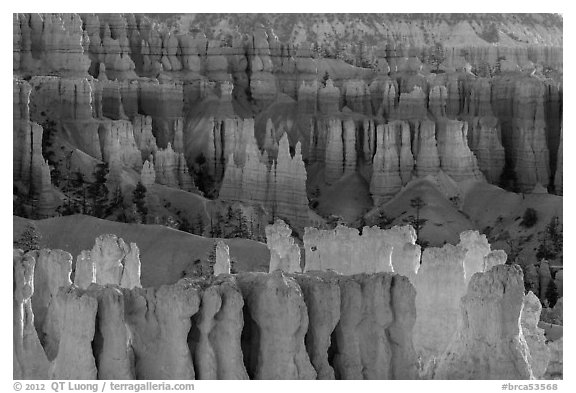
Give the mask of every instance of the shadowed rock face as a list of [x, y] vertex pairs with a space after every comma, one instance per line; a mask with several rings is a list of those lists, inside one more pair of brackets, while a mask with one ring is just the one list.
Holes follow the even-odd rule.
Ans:
[[157, 289], [143, 289], [137, 288], [131, 291], [124, 290], [126, 305], [127, 323], [132, 335], [132, 346], [135, 356], [135, 376], [139, 379], [194, 379], [195, 375], [192, 357], [187, 345], [187, 336], [191, 327], [191, 318], [198, 310], [200, 302], [198, 290], [195, 285], [187, 281], [181, 281], [176, 284], [169, 286], [163, 286]]
[[14, 379], [48, 379], [49, 362], [39, 340], [37, 331], [34, 325], [34, 314], [32, 306], [31, 298], [34, 292], [34, 272], [36, 261], [32, 254], [25, 254], [20, 250], [14, 250], [13, 259], [13, 285], [13, 375]]
[[278, 271], [270, 274], [242, 274], [238, 276], [238, 281], [246, 303], [245, 321], [251, 326], [246, 326], [243, 341], [244, 360], [250, 377], [254, 379], [315, 379], [317, 375], [306, 352], [304, 341], [304, 337], [308, 328], [308, 316], [307, 311], [300, 288], [294, 280]]

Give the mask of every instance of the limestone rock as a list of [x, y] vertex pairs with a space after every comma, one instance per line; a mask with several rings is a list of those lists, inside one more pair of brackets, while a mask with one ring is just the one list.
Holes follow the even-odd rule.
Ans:
[[466, 252], [466, 255], [464, 259], [464, 271], [467, 284], [473, 275], [478, 272], [485, 272], [485, 258], [490, 252], [490, 245], [487, 240], [485, 235], [481, 234], [477, 231], [470, 230], [461, 233], [459, 246], [463, 248]]
[[13, 259], [13, 369], [13, 379], [48, 379], [49, 362], [41, 345], [34, 322], [34, 314], [31, 301], [34, 291], [34, 280], [35, 258], [31, 253], [23, 254], [21, 250], [14, 250]]
[[331, 79], [328, 79], [325, 86], [321, 87], [318, 92], [318, 108], [321, 113], [328, 114], [339, 112], [340, 89], [336, 87]]
[[74, 285], [82, 289], [87, 289], [91, 284], [96, 282], [96, 275], [94, 263], [92, 261], [91, 256], [91, 252], [88, 250], [84, 250], [77, 256], [76, 260], [74, 276]]
[[374, 157], [372, 175], [370, 185], [370, 189], [375, 207], [391, 199], [402, 188], [402, 179], [400, 175], [400, 166], [397, 142], [397, 133], [394, 125], [389, 123], [385, 125], [379, 125], [377, 129], [377, 149]]
[[307, 83], [304, 79], [299, 86], [297, 92], [297, 107], [299, 113], [304, 114], [315, 115], [317, 110], [318, 94], [319, 87], [316, 78], [309, 83]]
[[125, 311], [124, 296], [121, 290], [112, 286], [100, 286], [96, 284], [92, 284], [88, 289], [86, 293], [97, 300], [98, 304], [96, 334], [94, 340], [93, 348], [98, 370], [98, 379], [103, 380], [112, 380], [135, 379], [134, 370], [134, 356], [130, 343], [129, 333], [125, 319]]
[[344, 149], [342, 133], [343, 134], [342, 124], [340, 120], [336, 118], [331, 118], [329, 121], [326, 147], [325, 154], [326, 152], [325, 161], [325, 181], [327, 184], [331, 184], [337, 181], [344, 174]]
[[416, 123], [412, 151], [414, 152], [415, 162], [415, 169], [417, 177], [423, 177], [428, 175], [437, 173], [440, 166], [440, 161], [436, 138], [435, 123], [431, 121], [426, 120]]
[[302, 156], [300, 141], [296, 144], [294, 157], [291, 156], [287, 135], [285, 133], [280, 141], [278, 157], [275, 167], [274, 178], [275, 216], [288, 220], [291, 224], [293, 228], [301, 232], [308, 223], [308, 200], [306, 190], [306, 181], [307, 175], [305, 165]]
[[399, 103], [393, 117], [394, 119], [407, 120], [424, 120], [428, 118], [427, 111], [427, 98], [425, 94], [419, 86], [414, 86], [412, 91], [408, 93], [400, 93]]
[[342, 274], [347, 274], [389, 272], [393, 271], [391, 260], [392, 246], [388, 243], [385, 231], [377, 227], [364, 227], [361, 236], [357, 229], [340, 225], [333, 230], [319, 230], [315, 228], [306, 228], [304, 236], [305, 259], [306, 263], [304, 272], [333, 270]]
[[[112, 234], [98, 236], [91, 251], [83, 251], [77, 260], [82, 261], [81, 270], [76, 270], [75, 284], [79, 285], [84, 288], [92, 282], [102, 285], [111, 284], [119, 285], [121, 287], [130, 289], [136, 287], [140, 287], [140, 268], [139, 249], [135, 243], [126, 244], [124, 240]], [[94, 277], [94, 281], [89, 281], [90, 276]]]
[[468, 127], [468, 123], [448, 119], [444, 119], [439, 122], [437, 133], [438, 151], [440, 158], [441, 168], [456, 181], [471, 179], [482, 181], [484, 178], [478, 167], [476, 158], [468, 147], [467, 139]]
[[415, 299], [417, 319], [414, 328], [414, 347], [425, 363], [432, 357], [440, 356], [448, 345], [457, 329], [457, 323], [460, 311], [460, 299], [466, 292], [466, 283], [463, 263], [467, 252], [460, 247], [447, 244], [440, 248], [426, 248], [422, 255], [422, 262], [415, 279], [416, 299]]
[[331, 277], [326, 277], [321, 275], [301, 274], [294, 274], [294, 278], [300, 286], [308, 312], [309, 324], [308, 330], [305, 338], [306, 348], [311, 361], [317, 373], [317, 379], [324, 380], [331, 380], [335, 379], [334, 371], [329, 362], [329, 351], [331, 344], [331, 336], [337, 325], [340, 319], [340, 288], [337, 282]]
[[234, 278], [221, 276], [211, 283], [201, 294], [201, 307], [197, 314], [192, 317], [195, 325], [189, 339], [189, 344], [193, 355], [197, 379], [242, 380], [248, 379], [248, 375], [244, 366], [241, 344], [241, 337], [244, 323], [243, 312], [244, 300]]
[[356, 112], [368, 115], [372, 115], [370, 89], [364, 80], [353, 80], [349, 79], [344, 82], [343, 91], [345, 99], [345, 105], [353, 111]]
[[267, 245], [270, 251], [270, 256], [269, 273], [279, 270], [289, 273], [301, 272], [300, 261], [300, 249], [292, 237], [292, 230], [284, 221], [277, 219], [273, 225], [269, 225], [265, 227]]
[[356, 151], [356, 129], [354, 121], [351, 119], [346, 119], [343, 124], [343, 128], [344, 154], [344, 175], [356, 172], [356, 164], [357, 160]]
[[448, 348], [439, 361], [435, 375], [435, 379], [533, 379], [533, 374], [529, 361], [529, 350], [520, 327], [520, 320], [524, 295], [524, 288], [521, 268], [516, 265], [499, 265], [484, 273], [478, 273], [473, 276], [469, 284], [467, 293], [462, 299], [457, 333]]
[[151, 161], [146, 160], [143, 165], [140, 176], [140, 182], [146, 187], [147, 187], [154, 184], [156, 180], [156, 175], [153, 163], [149, 162]]
[[529, 361], [535, 379], [542, 379], [547, 369], [550, 358], [550, 351], [546, 344], [546, 339], [544, 335], [544, 329], [538, 328], [538, 323], [540, 319], [540, 314], [542, 310], [542, 306], [538, 297], [529, 291], [524, 297], [520, 321], [524, 338], [529, 349], [530, 356]]
[[499, 121], [496, 117], [492, 116], [475, 117], [468, 121], [469, 127], [468, 142], [471, 150], [477, 158], [478, 166], [489, 182], [494, 184], [499, 182], [505, 163], [505, 153], [504, 148], [501, 143], [501, 133]]
[[558, 339], [553, 341], [548, 342], [548, 347], [550, 350], [550, 360], [546, 372], [545, 379], [563, 379], [563, 336]]
[[90, 65], [90, 59], [84, 52], [82, 22], [78, 14], [17, 14], [15, 23], [19, 24], [20, 37], [14, 49], [18, 54], [15, 58], [15, 70], [26, 73], [58, 74], [70, 76], [85, 75]]
[[95, 361], [92, 351], [92, 341], [94, 337], [96, 316], [98, 307], [97, 300], [89, 296], [74, 286], [61, 287], [51, 303], [49, 312], [56, 325], [55, 335], [49, 335], [49, 348], [56, 348], [55, 357], [50, 368], [50, 379], [97, 379], [97, 370]]
[[118, 164], [138, 170], [142, 168], [142, 158], [134, 137], [132, 123], [126, 120], [120, 120], [116, 121], [106, 121], [102, 122], [99, 132], [101, 142], [103, 159], [112, 166]]
[[557, 194], [562, 195], [563, 193], [563, 132], [561, 128], [560, 142], [557, 155], [557, 159], [556, 170], [554, 180], [555, 189]]
[[230, 274], [230, 261], [229, 248], [227, 244], [221, 240], [216, 243], [215, 254], [216, 260], [214, 266], [214, 275], [217, 276], [221, 274]]
[[[67, 252], [60, 250], [43, 249], [34, 253], [36, 261], [34, 272], [34, 293], [31, 298], [31, 303], [34, 314], [34, 323], [37, 331], [42, 332], [47, 316], [49, 305], [57, 294], [60, 287], [68, 287], [71, 283], [70, 276], [72, 269], [72, 256]], [[41, 342], [44, 342], [44, 337], [40, 332], [39, 336]]]
[[[336, 379], [377, 379], [412, 378], [415, 373], [415, 358], [411, 344], [411, 332], [415, 315], [412, 301], [414, 293], [412, 287], [405, 278], [384, 273], [369, 275], [346, 276], [338, 279], [341, 295], [341, 303], [340, 320], [334, 332], [336, 351], [333, 362]], [[398, 312], [406, 313], [402, 318], [394, 319]], [[406, 306], [402, 307], [398, 302], [403, 302]], [[404, 299], [397, 298], [403, 295]], [[393, 290], [394, 286], [399, 287]]]
[[242, 337], [242, 346], [246, 368], [251, 379], [315, 379], [317, 374], [312, 365], [306, 351], [304, 340], [308, 327], [308, 313], [303, 299], [301, 290], [294, 279], [279, 271], [270, 274], [260, 273], [244, 273], [237, 276], [246, 307], [245, 316], [245, 325]]
[[494, 266], [506, 263], [507, 259], [507, 255], [505, 251], [501, 250], [493, 250], [488, 253], [484, 258], [484, 266], [481, 271], [485, 272], [490, 270]]
[[162, 286], [157, 289], [151, 288], [147, 289], [135, 288], [131, 290], [123, 290], [125, 302], [126, 318], [132, 340], [132, 346], [135, 356], [135, 375], [137, 379], [194, 379], [195, 374], [191, 354], [187, 344], [187, 339], [191, 326], [191, 317], [198, 311], [200, 302], [199, 291], [195, 285], [185, 279], [175, 284]]
[[416, 275], [420, 266], [421, 250], [420, 246], [416, 244], [416, 233], [413, 227], [409, 225], [403, 226], [395, 226], [389, 229], [383, 231], [384, 237], [387, 243], [393, 247], [391, 257], [391, 262], [395, 273], [402, 275], [408, 278], [412, 284], [414, 284]]
[[136, 115], [133, 120], [133, 126], [134, 138], [139, 149], [142, 155], [142, 159], [147, 159], [151, 154], [155, 153], [158, 149], [156, 144], [156, 140], [152, 132], [152, 118], [149, 116]]

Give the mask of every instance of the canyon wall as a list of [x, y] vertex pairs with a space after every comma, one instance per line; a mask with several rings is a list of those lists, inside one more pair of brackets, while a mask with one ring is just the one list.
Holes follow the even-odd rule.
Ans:
[[[14, 250], [15, 287], [14, 298], [14, 375], [19, 378], [94, 379], [412, 379], [416, 376], [416, 360], [411, 334], [415, 319], [414, 288], [405, 277], [388, 273], [364, 274], [345, 276], [333, 272], [297, 273], [243, 273], [180, 279], [177, 283], [156, 288], [125, 287], [114, 283], [92, 283], [84, 289], [63, 281], [49, 300], [46, 322], [40, 327], [34, 327], [34, 316], [40, 309], [29, 300], [34, 294], [34, 269], [41, 257], [37, 253]], [[57, 250], [44, 250], [54, 256], [44, 262], [48, 274], [59, 275], [58, 266], [67, 261], [61, 275], [71, 274], [71, 256]], [[111, 237], [100, 237], [101, 241], [107, 239], [98, 249], [111, 260], [118, 247]], [[107, 266], [108, 262], [100, 261], [96, 269]], [[327, 362], [333, 348], [335, 361]]]
[[[139, 287], [138, 248], [112, 235], [99, 236], [93, 249], [80, 253], [73, 271], [72, 255], [60, 250], [14, 251], [14, 375], [22, 378], [107, 379], [413, 379], [417, 377], [447, 379], [541, 378], [558, 370], [555, 348], [545, 342], [544, 331], [537, 326], [541, 307], [537, 297], [531, 293], [524, 295], [523, 273], [517, 265], [500, 264], [472, 274], [466, 289], [466, 261], [481, 237], [477, 234], [464, 232], [460, 245], [425, 249], [421, 265], [411, 278], [387, 271], [344, 275], [327, 266], [301, 272], [287, 272], [279, 255], [270, 273], [229, 273], [229, 256], [222, 246], [216, 246], [216, 265], [228, 267], [215, 269], [214, 275], [192, 277], [158, 288]], [[367, 236], [361, 247], [387, 239], [390, 264], [413, 259], [404, 246], [399, 254], [392, 254], [396, 243], [412, 244], [414, 234], [402, 227], [385, 230], [365, 227], [362, 236]], [[289, 226], [279, 221], [267, 229], [270, 251], [296, 253], [298, 247], [290, 240]], [[342, 226], [331, 233], [342, 243]], [[311, 247], [308, 230], [305, 236], [305, 247]], [[358, 262], [368, 258], [367, 254], [357, 256]], [[474, 252], [474, 260], [484, 254]], [[327, 245], [317, 241], [320, 250]]]

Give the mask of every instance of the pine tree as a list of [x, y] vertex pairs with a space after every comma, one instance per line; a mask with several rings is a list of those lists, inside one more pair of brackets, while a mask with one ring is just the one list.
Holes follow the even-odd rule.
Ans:
[[17, 240], [13, 241], [13, 247], [16, 249], [21, 249], [26, 252], [33, 250], [40, 250], [39, 244], [41, 236], [33, 225], [28, 225]]
[[142, 223], [146, 223], [146, 217], [148, 213], [148, 208], [147, 210], [145, 198], [147, 190], [145, 186], [139, 181], [136, 187], [133, 192], [133, 202], [136, 207], [136, 211], [140, 218]]
[[193, 229], [194, 233], [198, 235], [202, 235], [204, 231], [204, 222], [201, 214], [199, 213], [197, 213], [196, 218]]
[[420, 211], [426, 204], [420, 196], [414, 198], [410, 200], [411, 207], [416, 208], [416, 218], [412, 217], [411, 223], [414, 228], [416, 232], [416, 236], [417, 238], [416, 243], [422, 246], [424, 246], [428, 243], [421, 240], [419, 235], [421, 230], [423, 229], [424, 225], [427, 221], [426, 219], [420, 219]]
[[107, 212], [108, 193], [108, 189], [106, 185], [106, 178], [109, 171], [107, 163], [99, 163], [94, 173], [95, 181], [88, 185], [88, 194], [92, 200], [94, 217], [95, 216], [103, 219]]
[[323, 77], [322, 82], [323, 86], [325, 87], [330, 77], [328, 71], [326, 71]]
[[555, 283], [554, 280], [550, 280], [550, 281], [546, 289], [545, 296], [548, 301], [549, 305], [549, 307], [554, 307], [557, 301], [559, 296], [557, 288]]

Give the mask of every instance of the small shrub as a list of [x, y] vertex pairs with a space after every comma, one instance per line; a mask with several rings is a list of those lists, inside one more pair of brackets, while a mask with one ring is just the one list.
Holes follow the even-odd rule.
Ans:
[[28, 225], [22, 233], [19, 238], [13, 241], [13, 247], [16, 249], [21, 249], [25, 252], [36, 250], [40, 250], [39, 242], [41, 237], [34, 226]]
[[520, 223], [520, 225], [526, 228], [530, 228], [534, 226], [537, 222], [538, 220], [537, 211], [532, 208], [527, 208], [524, 213], [522, 220]]

